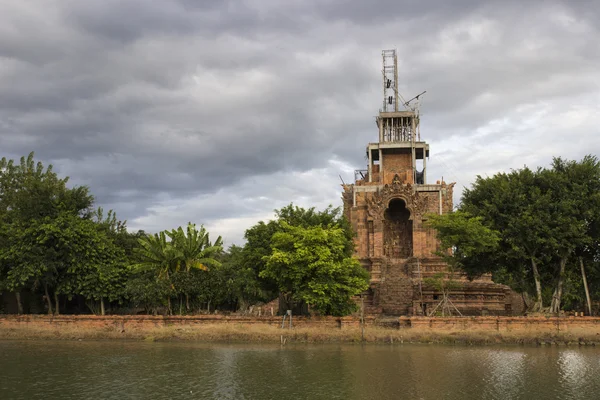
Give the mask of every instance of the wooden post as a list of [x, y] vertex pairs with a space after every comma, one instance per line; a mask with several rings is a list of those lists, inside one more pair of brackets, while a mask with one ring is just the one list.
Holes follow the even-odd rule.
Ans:
[[361, 295], [361, 341], [364, 342], [364, 297], [365, 296]]

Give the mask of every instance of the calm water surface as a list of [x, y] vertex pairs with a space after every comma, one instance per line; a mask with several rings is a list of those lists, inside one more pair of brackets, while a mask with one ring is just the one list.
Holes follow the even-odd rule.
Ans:
[[0, 399], [303, 399], [600, 399], [600, 350], [590, 348], [457, 347], [434, 345], [303, 345], [287, 346], [122, 342], [26, 342], [0, 341]]

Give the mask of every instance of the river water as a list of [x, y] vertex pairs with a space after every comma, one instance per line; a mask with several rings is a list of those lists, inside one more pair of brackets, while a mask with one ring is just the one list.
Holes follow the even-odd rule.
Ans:
[[97, 341], [68, 342], [60, 341], [34, 341], [30, 342], [0, 341], [0, 399], [313, 399], [600, 399], [600, 350], [593, 348], [478, 347], [431, 345], [286, 345], [236, 345], [181, 342], [167, 343]]

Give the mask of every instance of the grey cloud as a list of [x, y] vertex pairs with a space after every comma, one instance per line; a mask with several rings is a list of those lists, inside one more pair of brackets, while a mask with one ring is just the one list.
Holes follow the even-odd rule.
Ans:
[[[0, 145], [4, 155], [16, 157], [35, 149], [38, 157], [53, 164], [76, 184], [88, 184], [100, 204], [112, 207], [136, 227], [169, 228], [170, 221], [188, 219], [176, 213], [183, 208], [196, 222], [227, 223], [232, 233], [235, 219], [269, 214], [272, 209], [296, 199], [320, 204], [339, 202], [338, 172], [330, 161], [334, 157], [350, 169], [343, 178], [349, 180], [352, 168], [365, 167], [364, 149], [367, 142], [377, 140], [374, 118], [381, 104], [380, 81], [381, 48], [398, 47], [401, 91], [407, 98], [427, 89], [422, 105], [422, 137], [432, 143], [431, 178], [454, 175], [466, 185], [479, 168], [489, 171], [510, 167], [523, 157], [521, 150], [505, 143], [519, 139], [527, 146], [538, 140], [540, 133], [517, 128], [538, 106], [562, 114], [570, 104], [590, 108], [600, 90], [597, 16], [600, 8], [595, 2], [439, 1], [431, 2], [289, 1], [197, 1], [149, 2], [139, 0], [54, 2], [52, 9], [44, 9], [45, 2], [24, 3], [10, 0], [0, 22]], [[324, 183], [302, 182], [299, 172], [323, 174]], [[512, 121], [494, 132], [484, 131], [491, 121]], [[593, 125], [583, 123], [577, 137], [588, 137], [595, 131]], [[560, 131], [548, 125], [548, 133], [560, 144]], [[457, 142], [478, 150], [475, 158]], [[528, 159], [547, 163], [547, 155]], [[489, 154], [489, 146], [498, 146], [497, 154]], [[586, 150], [599, 151], [598, 143]]]

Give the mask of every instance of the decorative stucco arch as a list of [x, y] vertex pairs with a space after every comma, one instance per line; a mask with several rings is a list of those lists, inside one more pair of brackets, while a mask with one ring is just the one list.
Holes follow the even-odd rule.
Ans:
[[367, 212], [373, 221], [382, 221], [384, 218], [384, 214], [389, 205], [392, 200], [397, 199], [404, 201], [406, 208], [410, 213], [409, 220], [421, 219], [422, 215], [426, 208], [426, 199], [420, 197], [419, 195], [410, 184], [393, 183], [387, 184], [372, 195], [367, 201], [368, 208]]

